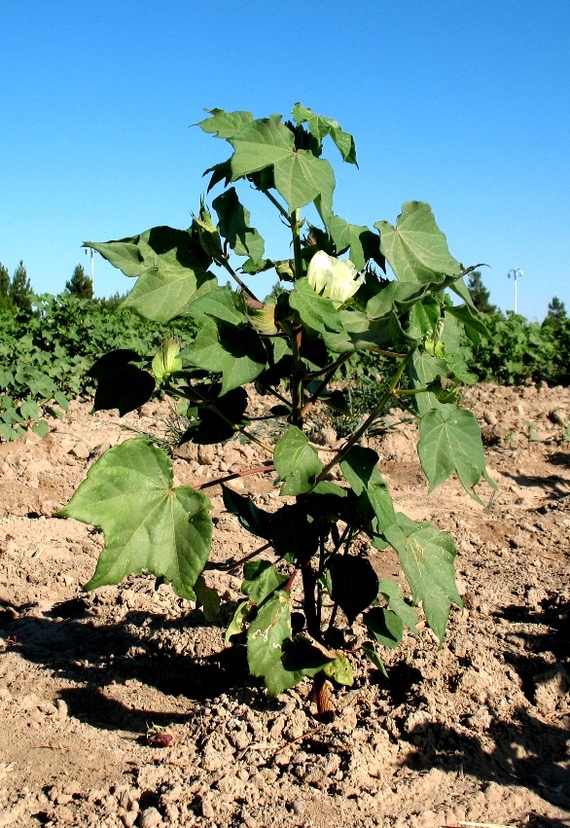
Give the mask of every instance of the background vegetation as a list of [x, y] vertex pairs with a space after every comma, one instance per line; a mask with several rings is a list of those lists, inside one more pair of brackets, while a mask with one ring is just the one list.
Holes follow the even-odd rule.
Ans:
[[[98, 357], [114, 348], [128, 349], [138, 354], [141, 362], [149, 362], [164, 338], [171, 334], [172, 328], [151, 323], [129, 308], [121, 308], [122, 295], [118, 294], [108, 299], [93, 299], [91, 282], [81, 265], [77, 265], [63, 292], [57, 296], [34, 294], [22, 260], [12, 274], [0, 263], [0, 441], [17, 439], [29, 428], [42, 435], [48, 431], [45, 413], [61, 415], [71, 398], [93, 393], [94, 385], [88, 371]], [[510, 385], [544, 381], [551, 385], [568, 385], [570, 381], [570, 322], [564, 304], [556, 296], [551, 300], [547, 317], [541, 324], [509, 311], [504, 313], [491, 304], [489, 291], [484, 287], [480, 272], [471, 274], [468, 287], [490, 335], [477, 346], [465, 341], [463, 355], [473, 380]], [[356, 422], [377, 394], [383, 373], [382, 357], [364, 353], [345, 378], [349, 381], [349, 401]], [[191, 319], [180, 319], [175, 332], [184, 341], [195, 329]], [[269, 298], [274, 300], [283, 289], [277, 284]]]

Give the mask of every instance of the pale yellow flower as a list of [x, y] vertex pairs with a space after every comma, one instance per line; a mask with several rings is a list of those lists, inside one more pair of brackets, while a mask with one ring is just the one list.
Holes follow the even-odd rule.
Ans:
[[309, 264], [307, 275], [309, 283], [315, 291], [325, 298], [331, 299], [337, 307], [343, 304], [354, 295], [364, 281], [364, 275], [357, 276], [357, 269], [350, 260], [342, 260], [330, 256], [325, 252], [321, 250], [314, 255]]

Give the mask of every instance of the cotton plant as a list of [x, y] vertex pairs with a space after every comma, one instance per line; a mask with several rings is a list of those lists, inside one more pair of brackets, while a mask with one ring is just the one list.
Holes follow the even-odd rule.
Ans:
[[[218, 569], [243, 568], [242, 599], [233, 610], [225, 640], [246, 642], [248, 667], [274, 697], [310, 677], [320, 714], [330, 709], [330, 687], [354, 683], [354, 660], [362, 657], [383, 672], [386, 648], [397, 648], [406, 631], [417, 636], [420, 613], [441, 642], [452, 605], [461, 606], [454, 575], [455, 544], [451, 536], [426, 521], [417, 522], [398, 511], [381, 473], [378, 454], [367, 445], [367, 434], [384, 410], [395, 402], [419, 421], [418, 454], [431, 491], [455, 474], [468, 494], [480, 500], [477, 487], [487, 477], [479, 426], [473, 414], [458, 405], [457, 390], [472, 378], [465, 361], [465, 341], [478, 342], [484, 331], [463, 279], [470, 271], [453, 258], [428, 203], [405, 202], [395, 225], [383, 220], [370, 227], [352, 224], [334, 213], [335, 172], [323, 152], [327, 140], [345, 163], [356, 165], [355, 139], [335, 122], [297, 103], [289, 121], [278, 115], [257, 119], [247, 111], [210, 110], [198, 127], [230, 146], [231, 156], [210, 168], [207, 190], [188, 230], [159, 227], [117, 241], [86, 243], [136, 282], [123, 304], [158, 324], [190, 317], [197, 333], [184, 343], [172, 336], [153, 356], [120, 349], [101, 356], [90, 372], [97, 382], [94, 409], [118, 409], [120, 416], [143, 405], [157, 390], [177, 400], [189, 423], [179, 442], [226, 445], [235, 439], [257, 445], [263, 463], [197, 485], [175, 485], [168, 452], [150, 439], [136, 437], [108, 450], [97, 460], [61, 514], [103, 528], [105, 545], [86, 591], [144, 572], [170, 584], [178, 596], [201, 606], [212, 624], [220, 619], [220, 601], [208, 574]], [[383, 357], [374, 406], [333, 452], [321, 453], [308, 438], [323, 407], [350, 418], [348, 401], [337, 382], [340, 370], [367, 352]], [[224, 506], [258, 542], [253, 553], [221, 564], [209, 559], [214, 528], [207, 489], [221, 485]], [[265, 197], [291, 235], [283, 259], [270, 259], [240, 195], [252, 187]], [[271, 479], [281, 498], [272, 512], [230, 486], [231, 481], [250, 473]], [[272, 272], [287, 287], [274, 302], [262, 302], [254, 290], [256, 274]], [[404, 582], [378, 578], [375, 563], [390, 547], [398, 554]], [[255, 392], [266, 405], [265, 418], [253, 417], [251, 401]], [[363, 643], [354, 650], [353, 625], [365, 631]], [[220, 271], [235, 282], [234, 290], [217, 279]]]

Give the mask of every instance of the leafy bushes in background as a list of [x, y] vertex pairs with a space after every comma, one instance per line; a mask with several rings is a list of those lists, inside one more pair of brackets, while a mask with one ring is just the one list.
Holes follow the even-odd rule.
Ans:
[[570, 320], [562, 317], [554, 325], [549, 317], [541, 324], [537, 322], [530, 322], [522, 316], [509, 312], [505, 314], [496, 312], [484, 315], [483, 320], [489, 332], [489, 337], [482, 340], [473, 350], [473, 359], [470, 367], [480, 381], [487, 381], [507, 385], [518, 385], [530, 380], [537, 382], [545, 381], [552, 385], [560, 384], [567, 385], [570, 381]]
[[[19, 438], [28, 428], [41, 435], [47, 433], [48, 427], [44, 414], [61, 414], [67, 407], [67, 400], [92, 391], [95, 385], [88, 373], [96, 358], [113, 348], [133, 349], [141, 354], [154, 353], [167, 334], [161, 325], [151, 325], [131, 310], [118, 308], [114, 301], [82, 299], [65, 293], [58, 296], [32, 296], [29, 308], [0, 311], [0, 440], [8, 441]], [[194, 329], [192, 321], [179, 320], [175, 332], [183, 335]]]

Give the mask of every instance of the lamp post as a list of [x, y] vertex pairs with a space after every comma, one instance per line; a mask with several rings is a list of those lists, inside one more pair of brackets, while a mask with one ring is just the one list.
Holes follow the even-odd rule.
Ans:
[[508, 273], [508, 278], [511, 278], [511, 274], [514, 281], [514, 313], [517, 314], [518, 312], [518, 279], [524, 275], [522, 269], [518, 268], [512, 268]]

